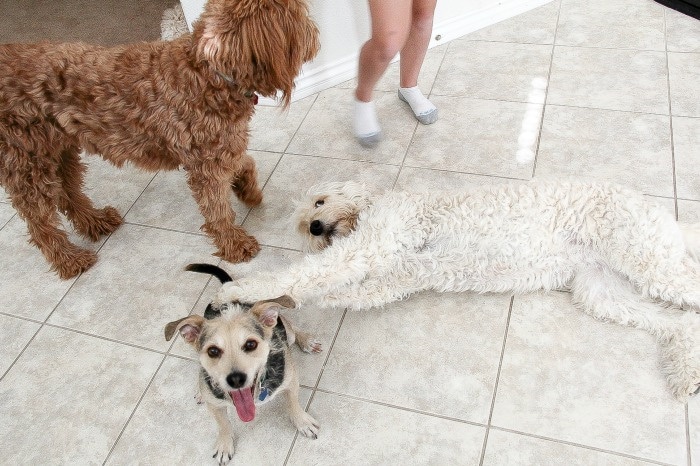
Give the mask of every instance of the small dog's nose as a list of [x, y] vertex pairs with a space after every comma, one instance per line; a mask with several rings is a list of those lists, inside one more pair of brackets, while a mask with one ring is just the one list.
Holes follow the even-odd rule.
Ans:
[[247, 378], [246, 374], [238, 371], [236, 371], [229, 374], [226, 379], [227, 383], [233, 388], [237, 389], [242, 387], [245, 383]]
[[315, 220], [310, 223], [310, 227], [309, 230], [311, 234], [315, 236], [319, 236], [323, 234], [323, 230], [324, 231], [322, 222], [318, 220]]

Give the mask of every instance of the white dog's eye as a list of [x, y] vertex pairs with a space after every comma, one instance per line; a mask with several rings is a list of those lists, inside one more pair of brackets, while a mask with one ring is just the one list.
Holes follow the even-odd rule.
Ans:
[[323, 205], [324, 205], [324, 200], [319, 200], [315, 202], [315, 207], [317, 208]]

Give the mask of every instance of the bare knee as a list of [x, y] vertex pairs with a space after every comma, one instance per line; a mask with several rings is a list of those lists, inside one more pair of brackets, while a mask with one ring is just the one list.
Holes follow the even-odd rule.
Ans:
[[406, 35], [397, 31], [379, 36], [374, 36], [367, 42], [365, 46], [375, 60], [386, 63], [389, 63], [399, 52], [405, 43]]

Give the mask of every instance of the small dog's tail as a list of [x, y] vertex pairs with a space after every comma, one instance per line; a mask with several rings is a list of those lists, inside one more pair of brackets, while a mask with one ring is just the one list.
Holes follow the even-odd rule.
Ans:
[[690, 224], [682, 224], [681, 222], [680, 227], [683, 235], [687, 250], [689, 255], [695, 259], [695, 261], [700, 262], [700, 223]]
[[222, 284], [224, 283], [233, 281], [232, 277], [223, 269], [215, 265], [207, 264], [195, 263], [197, 264], [190, 264], [185, 267], [185, 270], [195, 272], [209, 274], [215, 276]]

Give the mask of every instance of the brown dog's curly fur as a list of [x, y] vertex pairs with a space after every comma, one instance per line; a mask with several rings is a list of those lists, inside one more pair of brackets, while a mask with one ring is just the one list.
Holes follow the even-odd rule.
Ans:
[[95, 252], [73, 245], [60, 227], [59, 211], [65, 214], [79, 234], [94, 240], [115, 230], [123, 221], [114, 207], [96, 208], [82, 191], [85, 168], [79, 157], [81, 149], [99, 155], [119, 167], [128, 161], [146, 170], [186, 169], [189, 186], [205, 220], [202, 229], [211, 236], [218, 249], [216, 254], [229, 262], [247, 261], [260, 250], [257, 241], [234, 223], [235, 215], [228, 201], [231, 188], [246, 205], [255, 206], [262, 200], [253, 159], [246, 154], [249, 121], [254, 111], [254, 93], [274, 98], [279, 89], [284, 106], [289, 104], [295, 78], [303, 63], [313, 58], [319, 49], [318, 32], [304, 0], [209, 0], [193, 32], [170, 42], [137, 43], [108, 48], [80, 43], [0, 44], [0, 180], [20, 216], [25, 219], [31, 239], [62, 278], [71, 278], [93, 265], [97, 258]]

